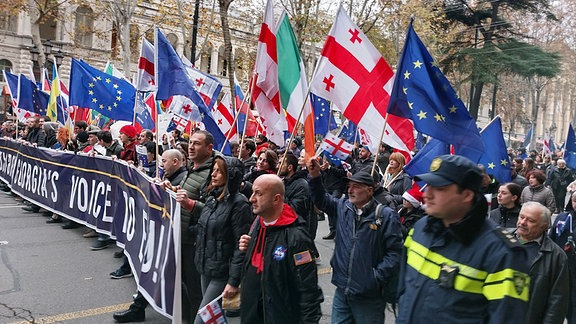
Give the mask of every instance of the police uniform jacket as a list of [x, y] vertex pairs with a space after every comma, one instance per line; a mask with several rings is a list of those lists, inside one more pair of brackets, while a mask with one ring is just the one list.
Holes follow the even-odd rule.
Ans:
[[335, 216], [337, 221], [334, 253], [331, 260], [331, 265], [333, 269], [332, 283], [343, 291], [347, 296], [354, 296], [382, 298], [382, 289], [394, 273], [398, 271], [402, 250], [402, 237], [398, 215], [391, 208], [383, 206], [381, 212], [381, 216], [378, 222], [375, 216], [378, 203], [374, 200], [364, 207], [358, 221], [355, 207], [345, 198], [337, 199], [326, 193], [321, 182], [321, 177], [309, 179], [313, 202], [320, 209], [329, 215]]
[[430, 323], [432, 315], [435, 323], [524, 323], [529, 293], [528, 263], [525, 251], [512, 235], [502, 228], [498, 228], [486, 218], [488, 206], [485, 197], [476, 193], [475, 203], [468, 214], [460, 221], [446, 228], [440, 219], [426, 216], [416, 223], [405, 242], [406, 252], [406, 262], [402, 266], [400, 277], [400, 286], [399, 311], [397, 323]]

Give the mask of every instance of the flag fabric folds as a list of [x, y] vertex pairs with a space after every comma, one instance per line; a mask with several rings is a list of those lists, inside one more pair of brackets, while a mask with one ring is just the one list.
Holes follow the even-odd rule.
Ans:
[[527, 150], [529, 150], [531, 141], [532, 139], [533, 130], [534, 126], [531, 126], [531, 127], [526, 134], [522, 146], [523, 147]]
[[281, 103], [287, 114], [286, 118], [288, 123], [288, 131], [292, 133], [299, 122], [303, 124], [304, 132], [304, 147], [307, 158], [313, 156], [315, 150], [314, 146], [315, 142], [314, 133], [314, 116], [308, 94], [308, 85], [305, 70], [297, 44], [296, 38], [291, 26], [286, 12], [283, 12], [280, 21], [276, 35], [278, 62], [278, 73]]
[[46, 111], [49, 100], [50, 95], [38, 88], [35, 82], [31, 81], [22, 74], [20, 74], [19, 77], [18, 95], [17, 96], [18, 100], [17, 107], [25, 110], [31, 112], [41, 115], [46, 115]]
[[506, 183], [511, 181], [511, 166], [507, 152], [506, 144], [503, 136], [501, 118], [497, 116], [485, 127], [481, 134], [485, 147], [490, 147], [490, 149], [486, 150], [478, 162], [479, 163], [484, 165], [488, 174], [492, 175], [502, 184]]
[[187, 129], [191, 122], [187, 119], [176, 115], [174, 115], [170, 121], [167, 127], [166, 132], [170, 132], [175, 129], [179, 130], [179, 131], [183, 132]]
[[453, 89], [448, 80], [440, 70], [437, 63], [432, 57], [413, 29], [411, 21], [409, 26], [403, 51], [399, 62], [388, 110], [390, 114], [411, 119], [414, 123], [414, 127], [420, 132], [455, 146], [467, 151], [467, 156], [473, 160], [478, 160], [485, 149], [475, 121], [470, 115], [463, 103]]
[[[249, 103], [245, 101], [245, 98], [236, 76], [234, 76], [235, 86], [234, 90], [235, 98], [235, 104], [236, 110], [239, 115], [237, 119], [237, 134], [243, 134], [245, 129], [246, 136], [255, 136], [259, 133], [266, 133], [261, 124], [259, 124], [249, 107]], [[246, 126], [245, 123], [249, 123]]]
[[[346, 13], [341, 5], [322, 50], [316, 73], [311, 82], [311, 91], [335, 104], [346, 118], [352, 121], [378, 141], [382, 133], [393, 80], [393, 71], [375, 47]], [[394, 120], [389, 120], [386, 131], [393, 141], [388, 142], [389, 145], [404, 151], [412, 151], [414, 144], [413, 127], [411, 123], [398, 123]]]
[[330, 133], [327, 133], [323, 141], [320, 146], [321, 149], [327, 152], [331, 155], [344, 161], [351, 153], [354, 148], [352, 144], [348, 143], [344, 140]]
[[310, 96], [314, 112], [314, 133], [317, 135], [321, 135], [323, 136], [329, 131], [337, 128], [336, 122], [334, 117], [331, 113], [330, 103], [325, 99], [312, 93], [311, 92]]
[[550, 134], [545, 134], [544, 138], [543, 139], [543, 144], [542, 153], [544, 156], [549, 155], [552, 153], [550, 145]]
[[213, 116], [217, 124], [220, 129], [225, 135], [229, 140], [236, 140], [237, 138], [236, 134], [237, 132], [235, 127], [231, 127], [234, 121], [234, 115], [231, 109], [230, 98], [230, 94], [226, 93], [222, 99], [212, 110]]
[[3, 70], [4, 78], [6, 81], [8, 88], [12, 101], [12, 105], [14, 109], [15, 110], [17, 106], [17, 102], [18, 86], [19, 83], [18, 76], [6, 70]]
[[566, 141], [564, 147], [564, 160], [565, 160], [568, 167], [572, 169], [576, 169], [576, 137], [572, 124], [570, 123], [569, 127]]
[[140, 55], [138, 62], [138, 71], [137, 86], [137, 90], [142, 91], [155, 91], [154, 64], [154, 47], [147, 39], [143, 37], [142, 40]]
[[155, 127], [154, 113], [155, 105], [154, 95], [151, 93], [147, 95], [139, 93], [137, 102], [136, 111], [136, 124], [133, 126], [140, 126], [136, 127], [139, 132], [143, 129], [147, 129], [153, 131]]
[[[450, 153], [450, 145], [444, 142], [434, 138], [431, 138], [428, 142], [404, 167], [404, 171], [408, 174], [413, 177], [420, 174], [427, 173], [430, 171], [430, 166], [434, 158], [438, 157], [438, 156]], [[424, 187], [425, 183], [419, 183], [420, 187]]]
[[260, 32], [258, 44], [253, 78], [254, 82], [252, 93], [252, 100], [259, 114], [266, 131], [268, 139], [280, 146], [284, 141], [284, 134], [283, 132], [286, 128], [286, 122], [283, 114], [281, 110], [278, 76], [278, 62], [276, 36], [274, 31], [275, 27], [273, 8], [273, 0], [268, 0], [266, 6]]
[[111, 119], [118, 120], [133, 121], [136, 96], [136, 91], [133, 85], [126, 81], [96, 69], [86, 63], [73, 58], [72, 61], [70, 79], [70, 105], [75, 105], [84, 108], [89, 108]]
[[209, 303], [205, 306], [199, 309], [198, 313], [204, 323], [211, 324], [223, 324], [227, 323], [226, 318], [220, 306], [217, 298]]
[[[158, 88], [156, 96], [158, 100], [166, 100], [175, 95], [182, 95], [189, 99], [192, 104], [197, 107], [207, 131], [213, 135], [214, 139], [214, 146], [216, 150], [221, 150], [226, 143], [226, 137], [220, 130], [213, 118], [212, 114], [195, 88], [186, 71], [186, 68], [178, 55], [170, 43], [157, 27], [155, 30], [155, 63], [157, 80], [156, 81]], [[225, 145], [228, 149], [230, 145]]]
[[49, 103], [47, 109], [47, 116], [49, 116], [52, 122], [57, 122], [61, 124], [61, 125], [65, 125], [68, 118], [68, 106], [67, 101], [64, 96], [61, 86], [61, 82], [58, 74], [57, 67], [54, 63], [53, 68], [53, 78], [51, 86], [50, 96]]
[[348, 142], [350, 143], [354, 143], [359, 142], [359, 136], [357, 126], [356, 124], [348, 120], [346, 120], [343, 125], [339, 135], [338, 134], [339, 137], [344, 139]]
[[202, 72], [190, 66], [185, 65], [189, 77], [195, 85], [198, 92], [204, 101], [208, 109], [212, 109], [216, 103], [218, 97], [222, 89], [222, 84], [219, 80], [212, 76], [208, 74]]

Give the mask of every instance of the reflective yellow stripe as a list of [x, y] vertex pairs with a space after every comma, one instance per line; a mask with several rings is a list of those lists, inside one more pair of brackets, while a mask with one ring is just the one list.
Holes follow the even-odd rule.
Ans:
[[[528, 276], [517, 271], [506, 269], [493, 274], [489, 274], [485, 271], [479, 270], [469, 266], [458, 263], [439, 254], [431, 251], [422, 245], [416, 242], [412, 238], [412, 229], [404, 244], [407, 249], [407, 264], [423, 275], [433, 280], [438, 280], [442, 265], [444, 264], [451, 267], [458, 267], [460, 272], [455, 276], [454, 289], [459, 291], [478, 294], [483, 294], [488, 300], [500, 299], [507, 296], [527, 301], [529, 281]], [[526, 282], [520, 294], [516, 291], [516, 287], [522, 288], [521, 280], [526, 280]], [[517, 281], [516, 286], [514, 281], [515, 277]]]
[[502, 299], [506, 296], [519, 299], [524, 301], [528, 301], [529, 293], [530, 279], [528, 275], [521, 272], [510, 269], [505, 269], [501, 271], [487, 276], [483, 293], [487, 299], [492, 300]]

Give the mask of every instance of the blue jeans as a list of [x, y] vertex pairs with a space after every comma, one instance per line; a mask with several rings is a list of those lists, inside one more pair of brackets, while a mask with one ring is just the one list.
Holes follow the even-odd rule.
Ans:
[[385, 308], [386, 304], [383, 298], [372, 298], [352, 296], [346, 296], [341, 288], [336, 288], [333, 301], [331, 321], [332, 324], [349, 324], [358, 323], [356, 324], [366, 323], [383, 324], [385, 319]]

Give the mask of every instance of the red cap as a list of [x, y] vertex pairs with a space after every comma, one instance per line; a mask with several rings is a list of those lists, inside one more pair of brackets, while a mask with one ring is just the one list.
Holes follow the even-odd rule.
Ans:
[[402, 196], [405, 199], [409, 202], [415, 207], [420, 207], [423, 202], [423, 194], [417, 184], [415, 184], [411, 189], [405, 192]]
[[130, 138], [135, 139], [137, 136], [137, 131], [135, 127], [131, 125], [126, 125], [122, 127], [119, 132], [124, 134]]

